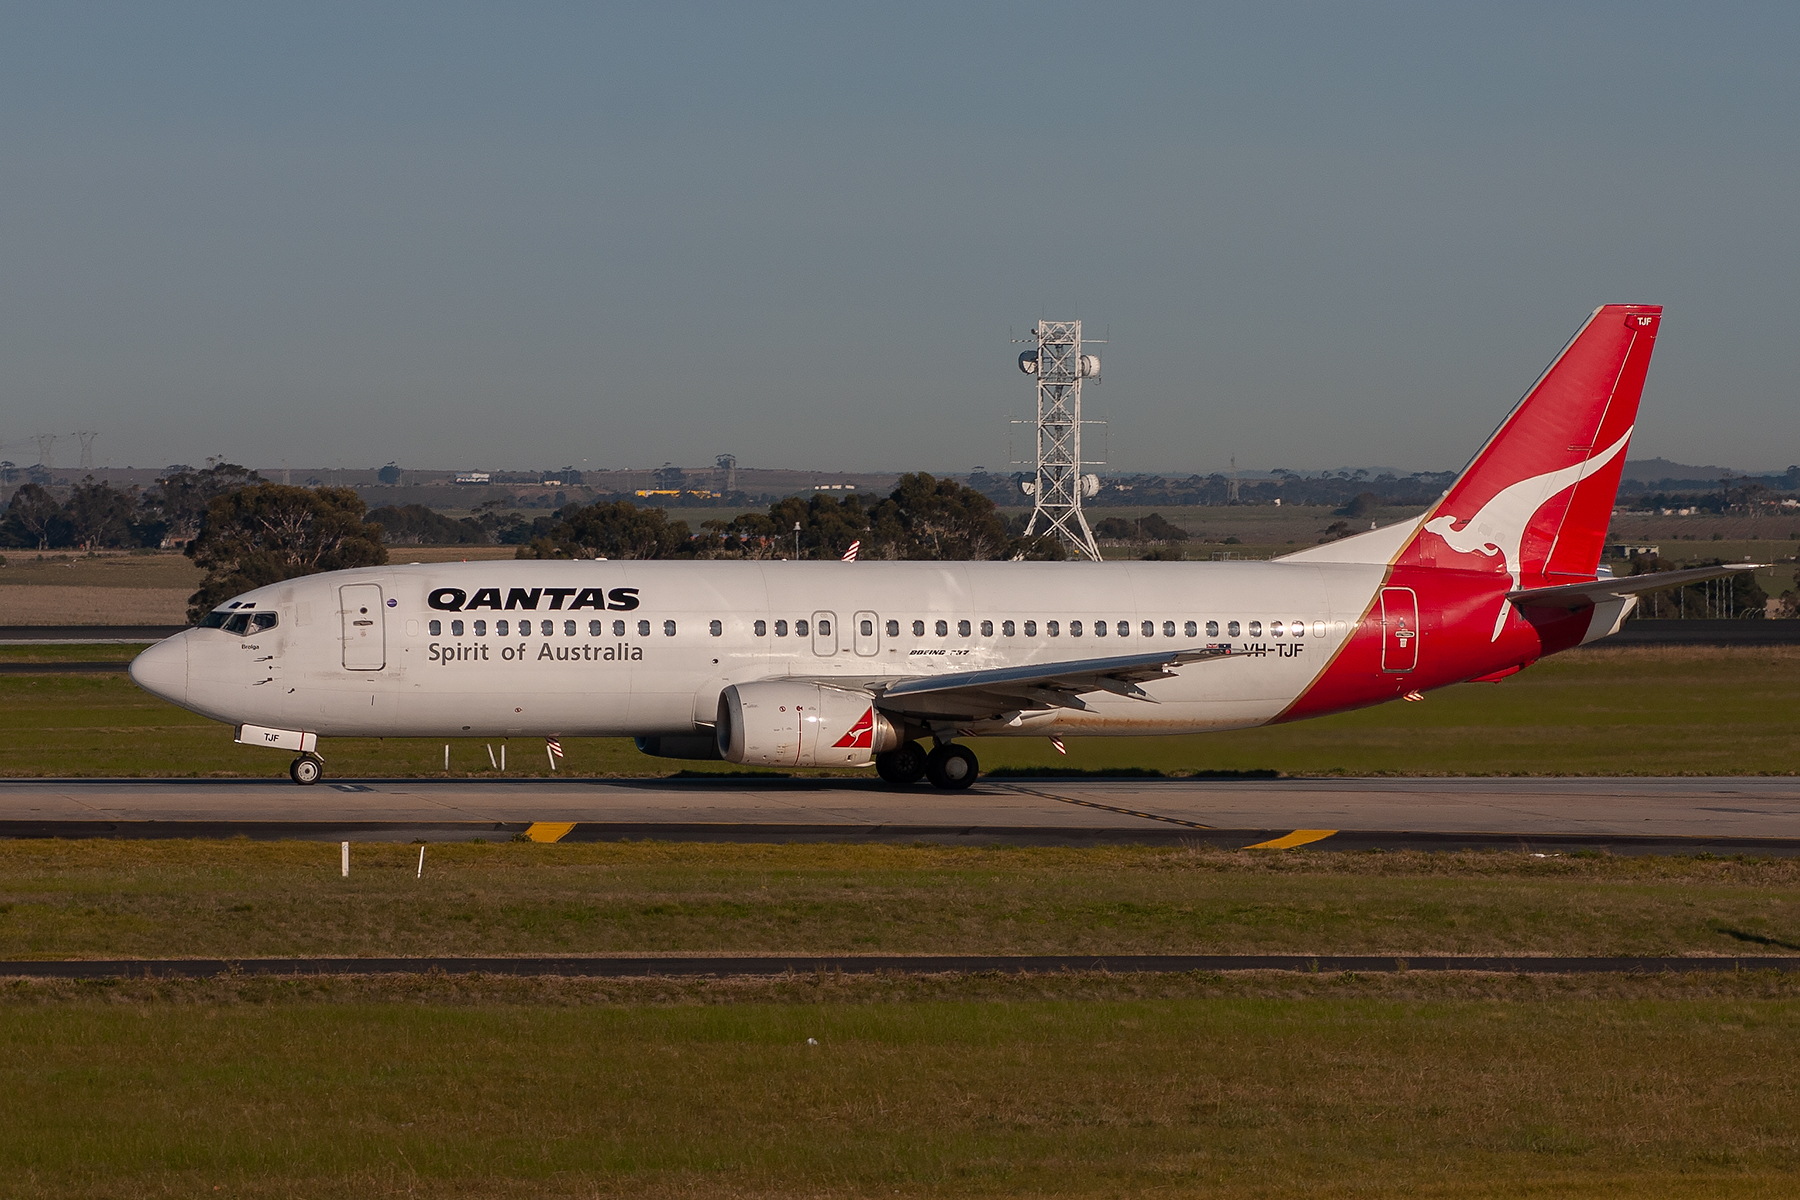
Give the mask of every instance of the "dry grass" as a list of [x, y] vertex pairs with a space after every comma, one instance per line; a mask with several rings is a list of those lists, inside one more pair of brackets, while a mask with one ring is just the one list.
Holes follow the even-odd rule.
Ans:
[[1284, 854], [1129, 847], [982, 849], [923, 846], [451, 843], [428, 847], [424, 879], [416, 879], [417, 848], [377, 843], [355, 846], [350, 879], [339, 878], [337, 845], [303, 841], [0, 841], [0, 958], [40, 958], [727, 953], [1185, 953], [1719, 955], [1800, 952], [1800, 860], [1535, 858], [1522, 854]]
[[1666, 980], [1228, 979], [1071, 976], [1053, 979], [798, 980], [706, 983], [414, 980], [221, 981], [209, 984], [13, 985], [0, 992], [0, 1168], [11, 1196], [309, 1195], [540, 1196], [1093, 1196], [1164, 1192], [1226, 1196], [1787, 1196], [1800, 1159], [1800, 1008], [1790, 981], [1769, 978]]

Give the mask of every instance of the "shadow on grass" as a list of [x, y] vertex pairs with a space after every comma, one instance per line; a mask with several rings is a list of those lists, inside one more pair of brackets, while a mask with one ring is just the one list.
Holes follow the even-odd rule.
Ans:
[[1800, 943], [1791, 942], [1768, 936], [1731, 928], [1716, 924], [1711, 925], [1715, 931], [1739, 941], [1796, 951], [1800, 951]]

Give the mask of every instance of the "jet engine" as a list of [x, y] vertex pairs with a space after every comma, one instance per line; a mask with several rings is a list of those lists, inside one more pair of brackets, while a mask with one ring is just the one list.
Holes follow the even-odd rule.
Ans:
[[771, 681], [732, 685], [721, 693], [715, 730], [720, 755], [732, 763], [808, 767], [870, 764], [877, 753], [897, 748], [903, 740], [894, 725], [875, 708], [871, 693], [800, 682]]

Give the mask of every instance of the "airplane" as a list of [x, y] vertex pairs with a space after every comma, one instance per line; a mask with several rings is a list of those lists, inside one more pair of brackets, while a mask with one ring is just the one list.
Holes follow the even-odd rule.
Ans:
[[1600, 569], [1601, 552], [1663, 311], [1659, 305], [1605, 305], [1591, 315], [1442, 496], [1417, 518], [1260, 562], [503, 561], [379, 566], [290, 579], [247, 591], [134, 659], [130, 676], [147, 691], [235, 728], [238, 742], [294, 752], [289, 776], [301, 785], [321, 778], [320, 737], [632, 736], [648, 755], [784, 767], [871, 766], [890, 784], [968, 788], [980, 766], [963, 738], [1188, 734], [1276, 724], [1393, 701], [1466, 681], [1501, 681], [1548, 655], [1616, 633], [1642, 593], [1755, 568], [1743, 563], [1615, 579]]

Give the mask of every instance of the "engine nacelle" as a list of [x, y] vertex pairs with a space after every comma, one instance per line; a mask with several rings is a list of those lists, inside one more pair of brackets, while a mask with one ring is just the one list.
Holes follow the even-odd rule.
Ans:
[[800, 682], [772, 681], [728, 686], [721, 694], [715, 732], [721, 757], [740, 764], [811, 767], [870, 764], [877, 753], [896, 748], [902, 743], [898, 729], [874, 707], [871, 693]]

